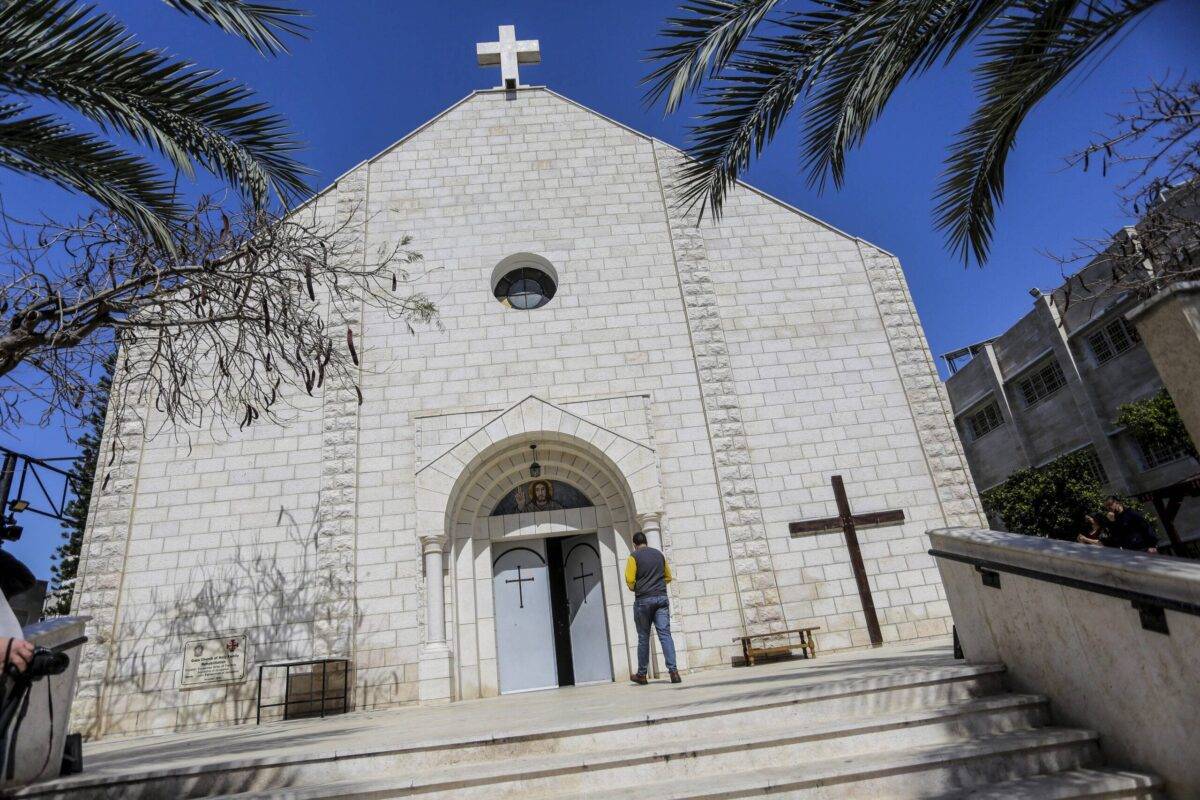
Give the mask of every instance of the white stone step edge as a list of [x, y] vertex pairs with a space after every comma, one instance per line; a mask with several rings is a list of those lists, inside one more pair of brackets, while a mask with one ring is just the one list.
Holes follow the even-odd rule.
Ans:
[[1002, 679], [1005, 669], [1002, 664], [957, 664], [935, 667], [921, 667], [892, 670], [860, 677], [816, 682], [790, 687], [785, 695], [707, 703], [699, 708], [682, 699], [680, 706], [624, 714], [580, 724], [568, 722], [552, 725], [521, 726], [519, 722], [511, 729], [488, 736], [477, 735], [436, 737], [415, 746], [390, 747], [386, 742], [367, 746], [332, 748], [321, 753], [306, 752], [209, 760], [181, 767], [167, 767], [117, 775], [105, 772], [89, 774], [86, 770], [83, 774], [26, 787], [14, 793], [13, 798], [49, 797], [92, 788], [109, 787], [116, 783], [130, 784], [195, 777], [211, 772], [226, 773], [284, 768], [324, 761], [396, 756], [414, 752], [517, 743], [550, 737], [583, 736], [599, 732], [641, 728], [665, 722], [681, 722], [728, 714], [739, 714], [800, 704], [834, 700], [886, 691], [901, 691], [939, 685]]
[[1046, 713], [1047, 699], [1034, 695], [999, 695], [931, 709], [922, 709], [833, 722], [820, 726], [767, 730], [753, 734], [666, 743], [656, 748], [637, 747], [614, 749], [593, 753], [566, 753], [505, 759], [501, 761], [466, 763], [404, 776], [381, 776], [291, 789], [241, 793], [227, 796], [243, 800], [263, 800], [280, 797], [302, 800], [356, 795], [369, 785], [374, 792], [424, 793], [503, 785], [522, 781], [550, 779], [574, 773], [588, 773], [600, 780], [621, 770], [643, 766], [656, 762], [695, 762], [708, 756], [745, 752], [751, 749], [796, 746], [831, 738], [900, 732], [922, 725], [934, 725], [977, 717], [986, 725], [987, 718], [1010, 712], [1028, 711], [1039, 723]]
[[[822, 798], [869, 797], [899, 800], [934, 796], [920, 787], [920, 777], [962, 766], [977, 766], [983, 778], [1000, 764], [1028, 775], [1043, 770], [1038, 756], [1065, 750], [1076, 762], [1062, 771], [1094, 766], [1099, 761], [1098, 736], [1094, 732], [1074, 729], [1047, 728], [1030, 731], [1017, 731], [948, 744], [934, 745], [705, 777], [701, 785], [685, 786], [676, 781], [649, 783], [614, 789], [610, 787], [590, 793], [546, 793], [529, 798], [585, 800], [724, 800], [728, 798], [781, 794], [798, 797], [818, 795]], [[292, 800], [292, 794], [278, 793], [271, 795], [273, 800]], [[356, 795], [340, 795], [347, 800]], [[854, 784], [872, 784], [869, 788]]]
[[1092, 769], [1083, 768], [1058, 773], [1046, 774], [984, 786], [940, 796], [934, 800], [1012, 800], [1016, 798], [1036, 798], [1040, 800], [1157, 800], [1161, 795], [1163, 781], [1157, 775], [1108, 768]]

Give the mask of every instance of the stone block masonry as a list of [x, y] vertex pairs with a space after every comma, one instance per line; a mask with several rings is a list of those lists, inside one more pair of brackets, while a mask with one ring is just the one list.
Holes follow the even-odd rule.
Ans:
[[[440, 306], [440, 324], [415, 331], [378, 309], [350, 304], [329, 310], [336, 337], [351, 327], [360, 346], [363, 404], [351, 386], [328, 386], [315, 401], [302, 394], [284, 425], [197, 433], [187, 445], [161, 435], [146, 439], [136, 416], [105, 433], [121, 440], [107, 486], [94, 492], [78, 611], [95, 616], [75, 726], [96, 737], [241, 723], [253, 719], [254, 681], [197, 689], [180, 686], [182, 641], [200, 635], [247, 635], [250, 665], [327, 655], [352, 658], [356, 710], [497, 692], [489, 526], [479, 521], [526, 468], [527, 443], [544, 437], [546, 464], [581, 481], [618, 516], [607, 553], [623, 553], [635, 525], [659, 529], [677, 578], [670, 589], [677, 646], [688, 670], [726, 664], [739, 653], [733, 636], [804, 624], [820, 625], [822, 650], [867, 644], [854, 584], [838, 535], [791, 539], [787, 521], [833, 514], [828, 475], [841, 471], [856, 512], [904, 508], [906, 527], [862, 531], [862, 548], [886, 641], [920, 638], [949, 630], [945, 596], [919, 538], [929, 526], [977, 522], [978, 510], [902, 275], [893, 258], [746, 187], [734, 189], [721, 222], [697, 224], [676, 202], [680, 153], [542, 88], [477, 92], [377, 156], [355, 167], [304, 208], [333, 224], [350, 220], [363, 237], [353, 257], [365, 257], [409, 234], [425, 259], [413, 286]], [[480, 430], [494, 443], [524, 436], [519, 446], [483, 470], [490, 482], [453, 523], [427, 497], [459, 497], [452, 475], [431, 494], [417, 479]], [[547, 305], [527, 311], [504, 306], [492, 294], [497, 264], [522, 252], [547, 260], [557, 273], [557, 293]], [[627, 460], [634, 451], [643, 459], [624, 488], [597, 464]], [[550, 421], [592, 433], [588, 449], [572, 449]], [[616, 557], [606, 563], [606, 598], [625, 594]], [[613, 639], [613, 674], [624, 672], [629, 648]], [[642, 468], [658, 476], [652, 492], [634, 493]], [[514, 423], [496, 417], [530, 398]]]
[[765, 633], [783, 628], [784, 617], [765, 531], [737, 389], [734, 377], [703, 235], [697, 226], [696, 215], [687, 211], [677, 187], [684, 156], [678, 151], [655, 141], [654, 148], [675, 263], [693, 350], [720, 497], [725, 531], [728, 542], [743, 623], [748, 633]]
[[948, 396], [938, 375], [901, 268], [896, 258], [860, 241], [859, 248], [904, 390], [947, 524], [954, 526], [986, 526], [981, 505], [973, 484], [961, 441], [956, 432]]
[[[316, 539], [318, 603], [314, 629], [314, 654], [318, 657], [343, 657], [353, 661], [356, 626], [356, 569], [359, 414], [358, 392], [354, 385], [329, 384], [325, 389], [322, 400], [322, 442], [321, 475], [317, 511], [318, 526]], [[363, 164], [337, 181], [334, 225], [352, 234], [357, 247], [349, 249], [348, 258], [366, 259], [367, 251], [370, 164]], [[342, 346], [347, 331], [362, 342], [362, 303], [345, 298], [329, 300], [329, 325], [335, 346]]]

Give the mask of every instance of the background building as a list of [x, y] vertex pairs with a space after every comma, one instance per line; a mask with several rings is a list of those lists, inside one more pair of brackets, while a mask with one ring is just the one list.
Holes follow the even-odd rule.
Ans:
[[[1124, 316], [1139, 300], [1135, 293], [1114, 288], [1112, 259], [1104, 252], [1048, 295], [1033, 289], [1033, 309], [1000, 336], [942, 355], [951, 372], [946, 384], [958, 428], [977, 488], [982, 492], [999, 485], [1018, 469], [1040, 466], [1068, 453], [1087, 451], [1099, 480], [1112, 492], [1137, 496], [1149, 502], [1198, 483], [1200, 467], [1182, 448], [1166, 449], [1145, 445], [1115, 423], [1120, 405], [1155, 395], [1164, 386], [1134, 327]], [[1173, 523], [1184, 540], [1200, 535], [1200, 498], [1184, 498]], [[1127, 228], [1115, 239], [1110, 249], [1136, 246], [1137, 229]]]

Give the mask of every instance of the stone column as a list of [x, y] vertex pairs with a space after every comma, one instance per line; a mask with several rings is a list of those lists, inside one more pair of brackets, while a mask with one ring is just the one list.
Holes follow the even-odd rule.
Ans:
[[444, 578], [443, 555], [446, 536], [430, 535], [421, 537], [421, 541], [424, 565], [426, 618], [425, 641], [426, 647], [440, 645], [445, 646], [446, 639]]
[[444, 549], [448, 538], [443, 534], [421, 534], [420, 539], [424, 568], [425, 590], [425, 635], [419, 658], [419, 700], [423, 703], [447, 702], [452, 699], [451, 663], [451, 652], [447, 641], [444, 574]]
[[663, 547], [662, 543], [661, 528], [661, 512], [656, 512], [639, 513], [636, 518], [640, 526], [641, 530], [645, 535], [649, 546], [662, 551]]
[[1200, 443], [1200, 281], [1189, 281], [1174, 284], [1143, 302], [1126, 314], [1127, 318], [1135, 324], [1153, 363], [1176, 406], [1184, 424], [1194, 443]]

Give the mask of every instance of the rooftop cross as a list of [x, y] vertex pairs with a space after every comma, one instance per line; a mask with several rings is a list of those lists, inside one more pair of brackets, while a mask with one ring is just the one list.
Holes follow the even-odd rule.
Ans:
[[501, 65], [502, 83], [499, 88], [514, 89], [524, 85], [519, 80], [518, 64], [540, 64], [540, 49], [538, 40], [528, 40], [516, 41], [514, 25], [499, 26], [499, 42], [476, 43], [478, 65], [485, 66]]

